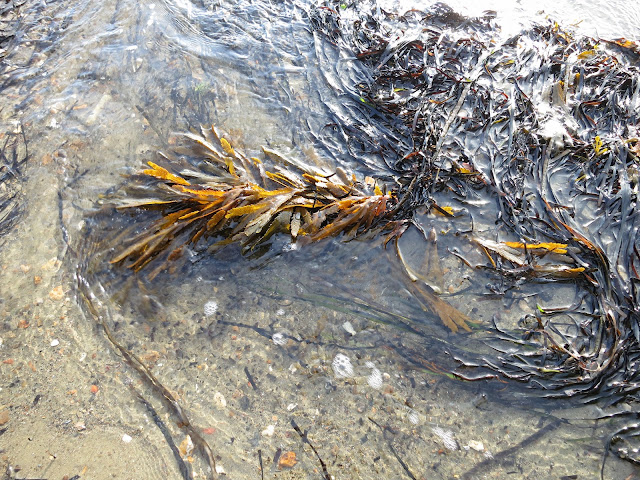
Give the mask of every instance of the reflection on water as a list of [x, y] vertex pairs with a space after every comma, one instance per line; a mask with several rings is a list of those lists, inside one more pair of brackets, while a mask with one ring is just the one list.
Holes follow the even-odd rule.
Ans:
[[[234, 478], [322, 478], [326, 471], [334, 478], [475, 478], [483, 475], [593, 478], [599, 472], [604, 442], [611, 427], [593, 422], [599, 411], [573, 402], [533, 402], [530, 392], [503, 380], [464, 382], [449, 377], [457, 359], [491, 355], [480, 330], [470, 335], [454, 335], [415, 303], [392, 268], [380, 238], [344, 243], [330, 240], [295, 250], [280, 236], [263, 255], [245, 256], [232, 246], [210, 257], [196, 250], [182, 268], [151, 280], [110, 265], [119, 234], [144, 224], [97, 204], [156, 151], [172, 149], [176, 133], [213, 122], [225, 130], [233, 144], [255, 154], [263, 144], [334, 170], [338, 167], [388, 180], [387, 165], [345, 136], [338, 126], [354, 118], [348, 86], [362, 81], [363, 72], [310, 30], [307, 2], [94, 2], [88, 0], [72, 3], [7, 4], [1, 14], [17, 26], [0, 42], [0, 148], [0, 221], [4, 228], [0, 253], [0, 427], [7, 468], [23, 467], [16, 478], [85, 475], [89, 478], [207, 478], [208, 460], [177, 417], [175, 409], [116, 353], [95, 322], [106, 324], [119, 344], [135, 354], [181, 406], [193, 427], [213, 449], [218, 470]], [[540, 305], [564, 305], [576, 297], [574, 286], [521, 285], [518, 289], [503, 288], [500, 277], [468, 268], [453, 251], [474, 265], [486, 262], [483, 252], [458, 233], [472, 228], [445, 217], [421, 214], [416, 222], [437, 232], [443, 298], [486, 326], [497, 315], [503, 327], [515, 327]], [[411, 229], [398, 246], [415, 271], [427, 264], [424, 236]], [[603, 30], [618, 25], [615, 36], [638, 37], [637, 23], [590, 21], [591, 6], [580, 28]], [[632, 473], [630, 465], [614, 459], [606, 464], [606, 478], [623, 478]], [[489, 206], [479, 203], [472, 218], [480, 219]], [[625, 5], [628, 19], [638, 18], [638, 10]]]

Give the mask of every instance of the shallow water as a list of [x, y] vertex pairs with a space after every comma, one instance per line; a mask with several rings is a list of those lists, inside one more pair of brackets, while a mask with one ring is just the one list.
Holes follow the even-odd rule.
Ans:
[[[156, 149], [170, 149], [176, 134], [202, 124], [217, 124], [236, 147], [257, 155], [264, 145], [331, 169], [341, 166], [360, 175], [389, 175], [377, 158], [355, 155], [328, 125], [343, 119], [341, 85], [356, 79], [357, 70], [321, 71], [319, 60], [331, 57], [309, 30], [306, 1], [282, 5], [272, 2], [96, 2], [87, 0], [70, 3], [26, 3], [3, 12], [13, 38], [1, 44], [0, 142], [14, 172], [4, 180], [1, 200], [11, 198], [6, 211], [16, 218], [0, 239], [0, 450], [8, 478], [209, 478], [205, 455], [189, 446], [188, 433], [169, 404], [117, 352], [95, 320], [106, 323], [119, 343], [138, 356], [177, 401], [215, 454], [217, 467], [232, 478], [322, 478], [324, 470], [336, 478], [597, 478], [612, 420], [596, 422], [601, 410], [574, 402], [544, 401], [513, 381], [461, 382], [445, 374], [457, 365], [450, 353], [487, 354], [481, 329], [471, 335], [454, 335], [416, 306], [391, 267], [379, 238], [352, 242], [328, 241], [296, 250], [279, 238], [265, 255], [244, 257], [233, 247], [211, 257], [195, 250], [186, 266], [150, 281], [108, 264], [118, 246], [112, 242], [135, 218], [97, 209], [99, 198], [123, 182], [123, 175], [137, 171]], [[514, 326], [538, 305], [568, 305], [577, 293], [572, 285], [526, 285], [500, 296], [500, 279], [468, 268], [446, 250], [456, 247], [468, 258], [483, 262], [482, 252], [454, 233], [468, 228], [442, 218], [422, 215], [423, 226], [438, 230], [446, 300], [485, 325], [497, 314], [503, 327]], [[623, 2], [583, 8], [582, 1], [563, 5], [535, 3], [541, 15], [526, 5], [500, 11], [508, 33], [514, 13], [522, 24], [549, 14], [567, 23], [583, 20], [576, 28], [583, 34], [639, 39], [640, 10]], [[399, 246], [414, 266], [424, 262], [424, 243], [414, 230], [403, 237]], [[604, 478], [639, 476], [635, 467], [614, 457], [607, 461]], [[295, 452], [297, 463], [290, 467], [278, 462], [286, 452]], [[494, 229], [492, 217], [475, 228]], [[293, 424], [309, 435], [301, 439]], [[473, 8], [498, 9], [490, 3]], [[96, 317], [83, 298], [91, 299]]]

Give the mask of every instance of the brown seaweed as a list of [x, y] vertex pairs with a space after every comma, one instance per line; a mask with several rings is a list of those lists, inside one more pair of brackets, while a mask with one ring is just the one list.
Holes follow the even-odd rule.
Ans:
[[[149, 275], [150, 279], [170, 267], [182, 257], [184, 247], [206, 242], [210, 252], [236, 242], [247, 252], [253, 251], [277, 233], [286, 233], [292, 242], [303, 244], [339, 235], [349, 239], [387, 227], [389, 212], [395, 202], [392, 193], [385, 193], [375, 184], [372, 193], [367, 185], [339, 170], [334, 173], [319, 171], [297, 160], [285, 157], [271, 150], [263, 149], [267, 156], [278, 161], [273, 170], [266, 170], [261, 159], [246, 157], [212, 127], [208, 129], [202, 128], [199, 135], [192, 133], [185, 134], [188, 144], [176, 150], [172, 156], [160, 154], [158, 162], [163, 161], [166, 167], [149, 160], [148, 168], [133, 177], [118, 199], [112, 200], [118, 210], [139, 209], [162, 209], [162, 216], [143, 229], [140, 233], [125, 239], [123, 245], [111, 260], [113, 264], [123, 264], [138, 272], [157, 259], [157, 263]], [[468, 317], [438, 297], [430, 286], [412, 281], [410, 272], [404, 266], [399, 275], [407, 281], [406, 286], [424, 310], [439, 318], [454, 334], [460, 328], [469, 332]], [[198, 167], [182, 163], [178, 156], [185, 153], [198, 153]]]
[[[112, 263], [125, 263], [129, 268], [138, 271], [162, 253], [167, 261], [178, 259], [185, 244], [196, 244], [202, 239], [219, 239], [209, 247], [214, 250], [230, 243], [238, 243], [246, 250], [252, 250], [278, 232], [285, 231], [289, 234], [292, 242], [313, 242], [345, 232], [352, 237], [379, 227], [391, 198], [390, 194], [385, 194], [376, 186], [374, 192], [365, 192], [365, 185], [351, 178], [315, 170], [296, 161], [279, 156], [279, 160], [288, 166], [276, 166], [272, 171], [266, 170], [259, 159], [246, 157], [242, 152], [234, 150], [226, 139], [220, 136], [212, 129], [202, 129], [201, 135], [185, 134], [186, 138], [198, 146], [202, 155], [197, 171], [193, 166], [181, 165], [178, 159], [161, 156], [167, 168], [152, 162], [147, 162], [151, 168], [143, 170], [128, 186], [127, 196], [114, 201], [118, 209], [152, 209], [163, 208], [163, 216], [136, 236], [128, 239], [126, 246], [112, 259]], [[272, 156], [278, 155], [274, 152], [264, 151]]]

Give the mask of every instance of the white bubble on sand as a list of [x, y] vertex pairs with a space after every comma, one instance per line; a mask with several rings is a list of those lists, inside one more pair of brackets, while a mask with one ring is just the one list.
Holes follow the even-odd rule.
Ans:
[[458, 444], [454, 437], [454, 433], [449, 430], [445, 430], [439, 427], [433, 427], [432, 431], [442, 442], [447, 449], [452, 451], [460, 449], [459, 448]]
[[348, 378], [354, 376], [354, 371], [353, 366], [350, 360], [346, 355], [339, 353], [335, 357], [332, 363], [332, 367], [337, 378]]
[[410, 409], [408, 415], [408, 419], [411, 424], [416, 425], [419, 423], [420, 419], [418, 412], [412, 409]]
[[206, 317], [212, 316], [217, 312], [218, 308], [218, 304], [216, 301], [212, 300], [205, 303], [204, 308], [204, 313]]
[[365, 365], [371, 369], [371, 374], [367, 377], [367, 381], [370, 386], [375, 389], [380, 389], [383, 384], [383, 378], [382, 374], [380, 370], [376, 368], [374, 363], [369, 361]]

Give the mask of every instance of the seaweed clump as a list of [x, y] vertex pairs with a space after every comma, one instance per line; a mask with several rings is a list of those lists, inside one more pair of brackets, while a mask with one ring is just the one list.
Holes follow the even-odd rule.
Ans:
[[[208, 250], [212, 252], [228, 244], [237, 243], [248, 253], [262, 246], [276, 233], [288, 232], [293, 243], [299, 238], [301, 243], [316, 241], [342, 233], [352, 238], [381, 227], [391, 198], [376, 185], [371, 188], [340, 170], [332, 173], [319, 170], [294, 159], [288, 159], [271, 150], [264, 149], [265, 154], [281, 163], [270, 171], [265, 169], [261, 160], [255, 157], [249, 158], [236, 149], [213, 128], [201, 128], [200, 135], [189, 133], [184, 135], [190, 145], [172, 152], [172, 158], [162, 155], [165, 162], [175, 173], [153, 162], [131, 184], [127, 196], [117, 202], [118, 208], [163, 208], [163, 216], [136, 236], [127, 240], [127, 246], [111, 262], [119, 263], [129, 259], [128, 267], [138, 272], [158, 255], [164, 255], [164, 261], [150, 274], [152, 278], [181, 256], [185, 246], [197, 244], [201, 238], [212, 239]], [[184, 157], [182, 153], [190, 154], [191, 158]]]
[[[152, 262], [156, 264], [147, 276], [152, 279], [163, 271], [177, 268], [188, 249], [195, 249], [205, 245], [210, 253], [230, 244], [239, 244], [245, 254], [258, 254], [269, 247], [269, 240], [277, 233], [288, 234], [293, 245], [302, 245], [339, 235], [346, 240], [389, 229], [386, 242], [402, 234], [407, 225], [390, 219], [397, 203], [392, 192], [385, 193], [370, 177], [367, 184], [339, 169], [331, 173], [308, 165], [296, 159], [285, 157], [272, 150], [263, 148], [265, 156], [273, 162], [273, 169], [267, 170], [260, 159], [246, 156], [212, 128], [201, 128], [199, 134], [185, 133], [186, 146], [175, 148], [169, 155], [159, 154], [159, 162], [166, 164], [167, 168], [152, 161], [148, 161], [149, 168], [132, 177], [118, 199], [110, 199], [120, 209], [162, 210], [162, 216], [133, 236], [126, 230], [122, 237], [123, 246], [110, 262], [123, 265], [137, 272]], [[413, 282], [406, 284], [424, 310], [441, 319], [453, 333], [461, 329], [471, 331], [468, 317], [438, 297], [428, 285]], [[399, 260], [397, 267], [403, 276], [404, 263]]]
[[[488, 264], [480, 266], [502, 276], [507, 290], [525, 282], [573, 281], [579, 293], [571, 305], [561, 308], [540, 308], [530, 315], [533, 321], [519, 332], [505, 331], [496, 326], [491, 344], [498, 352], [494, 358], [464, 360], [461, 371], [478, 378], [494, 372], [542, 389], [546, 397], [575, 397], [607, 405], [640, 400], [640, 306], [638, 185], [640, 169], [640, 77], [638, 44], [625, 39], [601, 40], [573, 34], [553, 22], [531, 27], [510, 38], [501, 37], [493, 12], [479, 18], [461, 18], [443, 4], [426, 11], [410, 11], [402, 15], [388, 13], [367, 2], [347, 7], [331, 1], [314, 11], [311, 22], [330, 48], [349, 53], [363, 81], [342, 87], [351, 98], [352, 121], [343, 126], [342, 135], [356, 137], [364, 155], [375, 155], [398, 176], [396, 215], [410, 219], [419, 206], [437, 207], [443, 197], [472, 211], [479, 198], [497, 205], [495, 223], [483, 217], [470, 236], [487, 254]], [[638, 435], [637, 427], [628, 427], [613, 435], [612, 444]], [[563, 265], [540, 265], [540, 251], [562, 259]], [[620, 447], [615, 453], [638, 464], [640, 459], [632, 449]], [[388, 143], [382, 131], [393, 132], [394, 143]]]
[[28, 158], [28, 154], [26, 141], [20, 125], [15, 132], [0, 134], [0, 239], [12, 229], [16, 224], [24, 209], [21, 187], [22, 173], [23, 167]]

